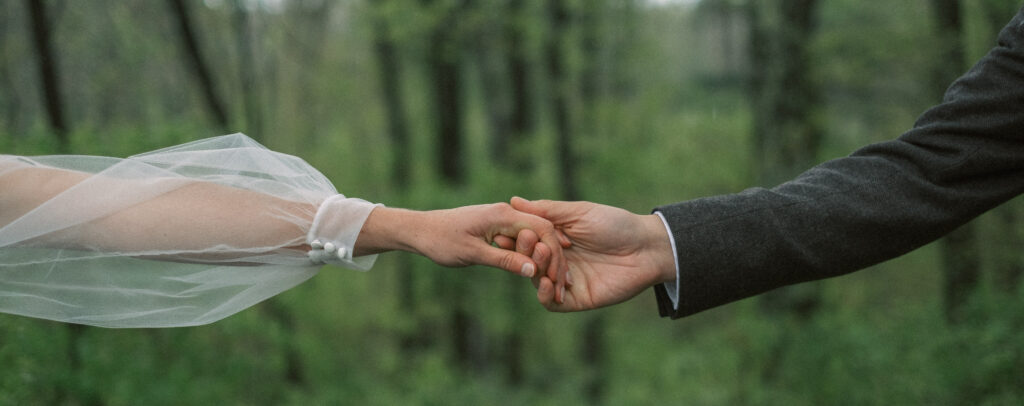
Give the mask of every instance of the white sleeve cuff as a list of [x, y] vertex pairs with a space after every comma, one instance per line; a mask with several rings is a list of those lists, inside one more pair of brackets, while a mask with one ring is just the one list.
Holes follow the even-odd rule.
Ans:
[[658, 215], [666, 229], [671, 244], [676, 274], [675, 281], [663, 283], [667, 293], [672, 302], [674, 310], [678, 310], [679, 297], [678, 299], [680, 269], [679, 267], [677, 250], [676, 245], [672, 231], [667, 221], [662, 213], [656, 210], [654, 214]]
[[328, 198], [320, 205], [308, 234], [307, 241], [312, 248], [309, 254], [310, 259], [315, 263], [332, 264], [363, 271], [369, 270], [375, 262], [377, 255], [369, 255], [357, 257], [353, 257], [354, 246], [364, 223], [375, 207], [383, 205], [371, 203], [357, 198], [348, 198], [339, 194]]

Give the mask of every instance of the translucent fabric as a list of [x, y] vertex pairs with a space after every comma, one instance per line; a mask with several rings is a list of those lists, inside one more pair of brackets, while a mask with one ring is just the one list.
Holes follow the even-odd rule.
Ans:
[[[376, 256], [351, 257], [361, 227], [375, 206], [363, 200], [342, 197], [325, 177], [301, 159], [269, 150], [240, 133], [189, 143], [123, 159], [91, 156], [18, 157], [0, 154], [0, 312], [105, 327], [164, 327], [198, 325], [217, 321], [312, 278], [325, 261], [360, 270], [370, 269]], [[310, 242], [331, 242], [332, 252], [310, 255]]]

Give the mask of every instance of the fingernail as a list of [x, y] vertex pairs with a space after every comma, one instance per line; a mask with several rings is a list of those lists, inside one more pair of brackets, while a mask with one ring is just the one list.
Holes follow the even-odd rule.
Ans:
[[535, 274], [535, 270], [534, 265], [530, 263], [527, 263], [522, 266], [521, 273], [521, 275], [528, 278], [532, 278]]
[[565, 297], [565, 288], [566, 287], [562, 286], [560, 292], [561, 290], [561, 302], [564, 303]]
[[567, 283], [571, 285], [574, 284], [574, 280], [571, 273], [567, 271], [566, 275], [566, 279]]

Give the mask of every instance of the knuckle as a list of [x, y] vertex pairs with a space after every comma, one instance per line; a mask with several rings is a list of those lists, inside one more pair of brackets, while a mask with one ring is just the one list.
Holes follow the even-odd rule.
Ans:
[[505, 252], [499, 259], [499, 266], [503, 269], [512, 271], [516, 271], [514, 267], [515, 260], [516, 256], [513, 252]]

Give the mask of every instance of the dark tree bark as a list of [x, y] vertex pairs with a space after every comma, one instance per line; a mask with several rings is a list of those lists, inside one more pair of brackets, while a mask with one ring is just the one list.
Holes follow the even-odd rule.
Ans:
[[481, 92], [483, 96], [481, 102], [484, 106], [490, 141], [490, 155], [493, 161], [506, 165], [511, 164], [517, 154], [511, 131], [511, 112], [508, 77], [506, 73], [508, 62], [504, 51], [506, 30], [502, 28], [507, 15], [498, 15], [488, 9], [494, 4], [478, 0], [467, 0], [469, 12], [476, 16], [481, 21], [474, 25], [471, 30], [475, 39], [471, 43], [474, 65], [479, 74]]
[[188, 7], [183, 0], [167, 0], [173, 15], [175, 16], [179, 31], [181, 44], [186, 55], [185, 59], [189, 65], [190, 70], [198, 81], [210, 114], [216, 126], [223, 131], [229, 130], [229, 125], [224, 105], [217, 95], [211, 74], [200, 50]]
[[[601, 94], [601, 72], [602, 60], [601, 55], [602, 31], [606, 1], [595, 1], [580, 10], [579, 28], [581, 33], [580, 44], [583, 62], [582, 70], [580, 74], [580, 96], [584, 105], [593, 106]], [[589, 133], [585, 129], [583, 133]]]
[[510, 125], [510, 130], [514, 137], [523, 137], [531, 133], [534, 127], [534, 120], [532, 106], [531, 78], [525, 36], [525, 0], [510, 0], [509, 5], [509, 13], [512, 23], [507, 25], [509, 72], [511, 87], [512, 110]]
[[[451, 185], [461, 185], [465, 179], [465, 164], [461, 126], [462, 119], [460, 61], [459, 43], [455, 27], [462, 5], [457, 5], [443, 11], [444, 14], [431, 33], [427, 58], [427, 62], [433, 87], [435, 133], [438, 138], [437, 153], [439, 160], [439, 169], [442, 180]], [[434, 0], [423, 0], [426, 5], [434, 4]]]
[[[436, 152], [439, 174], [442, 181], [451, 186], [461, 186], [465, 184], [466, 170], [462, 131], [462, 98], [460, 39], [458, 35], [458, 23], [465, 14], [467, 3], [461, 0], [451, 4], [434, 0], [422, 0], [422, 4], [430, 11], [441, 13], [430, 33], [426, 61], [432, 87], [434, 113], [432, 117], [436, 139]], [[472, 288], [467, 280], [449, 280], [443, 293], [450, 309], [449, 319], [455, 363], [465, 371], [480, 370], [486, 365], [486, 357], [483, 353], [483, 337], [479, 324], [466, 303], [467, 292]]]
[[[817, 162], [817, 152], [822, 136], [820, 125], [815, 118], [820, 99], [810, 66], [808, 46], [815, 31], [817, 0], [774, 0], [770, 1], [752, 1], [747, 4], [750, 27], [749, 39], [751, 64], [750, 88], [753, 114], [754, 166], [760, 184], [772, 186], [801, 172]], [[773, 291], [761, 296], [762, 308], [770, 313], [793, 314], [802, 319], [809, 318], [819, 306], [821, 299], [820, 287], [816, 284], [802, 284]]]
[[[404, 109], [402, 104], [401, 91], [400, 60], [386, 21], [381, 16], [377, 15], [373, 23], [374, 31], [374, 54], [379, 74], [378, 77], [386, 114], [387, 130], [391, 142], [392, 160], [392, 182], [402, 190], [409, 186], [411, 174], [411, 167], [410, 142]], [[383, 5], [387, 0], [376, 0], [374, 4]]]
[[233, 17], [239, 62], [238, 67], [242, 96], [245, 112], [245, 124], [241, 131], [259, 141], [263, 136], [262, 125], [262, 116], [260, 102], [260, 90], [252, 44], [252, 31], [250, 15], [243, 4], [242, 0], [235, 0]]
[[566, 30], [570, 21], [568, 6], [563, 0], [549, 0], [547, 9], [550, 25], [550, 32], [545, 49], [551, 104], [556, 129], [557, 141], [557, 150], [560, 174], [560, 186], [567, 200], [578, 200], [579, 193], [577, 188], [575, 171], [576, 165], [572, 142], [572, 124], [568, 77], [563, 58], [563, 43]]
[[[50, 36], [52, 29], [48, 16], [45, 2], [41, 0], [26, 0], [25, 4], [30, 13], [32, 34], [37, 52], [37, 61], [45, 106], [50, 127], [57, 137], [57, 147], [60, 153], [70, 153], [68, 136], [69, 128], [62, 108], [63, 102], [59, 81], [58, 62], [52, 48], [52, 40]], [[83, 392], [79, 386], [83, 359], [80, 347], [85, 326], [77, 324], [67, 324], [68, 340], [66, 349], [69, 365], [68, 376], [70, 380], [59, 392], [58, 396], [62, 402], [79, 402], [91, 405], [100, 403], [93, 394]]]
[[[573, 149], [573, 125], [570, 95], [569, 76], [565, 66], [564, 58], [565, 50], [563, 45], [571, 20], [569, 5], [564, 0], [550, 0], [546, 3], [550, 30], [545, 47], [545, 53], [550, 101], [556, 128], [558, 165], [560, 173], [560, 186], [565, 200], [581, 200], [576, 175], [577, 162]], [[607, 383], [607, 379], [604, 373], [606, 360], [604, 339], [605, 319], [600, 313], [588, 317], [583, 327], [580, 354], [583, 363], [591, 373], [584, 389], [589, 403], [595, 404], [601, 403]]]
[[[964, 305], [977, 286], [980, 276], [981, 257], [978, 249], [976, 223], [971, 222], [957, 229], [942, 239], [941, 244], [944, 279], [943, 292], [945, 316], [950, 323], [960, 322]], [[964, 72], [965, 62], [965, 47], [963, 37], [963, 26], [960, 0], [931, 0], [933, 14], [935, 45], [939, 51], [932, 76], [932, 88], [936, 93], [936, 99], [940, 99], [949, 85]]]
[[[402, 89], [401, 64], [395, 41], [392, 37], [388, 22], [378, 9], [374, 14], [373, 28], [374, 32], [374, 45], [373, 49], [377, 67], [379, 84], [386, 114], [387, 130], [391, 145], [391, 182], [402, 191], [406, 190], [411, 182], [411, 164], [410, 141], [406, 116], [401, 97]], [[419, 326], [420, 322], [417, 316], [417, 310], [413, 264], [409, 255], [399, 254], [398, 260], [397, 289], [399, 307], [413, 318], [413, 323]], [[421, 334], [417, 331], [402, 331], [399, 338], [400, 346], [405, 353], [415, 350], [420, 342]], [[374, 6], [380, 8], [385, 6], [389, 0], [374, 0]]]
[[25, 4], [30, 13], [32, 34], [37, 52], [37, 62], [43, 93], [43, 98], [50, 126], [57, 138], [59, 151], [63, 153], [69, 152], [68, 126], [63, 109], [63, 100], [59, 80], [57, 55], [53, 52], [51, 35], [52, 29], [47, 14], [46, 3], [42, 0], [26, 0]]
[[10, 8], [14, 7], [10, 2], [0, 3], [0, 104], [3, 110], [3, 121], [6, 126], [6, 133], [11, 135], [22, 134], [22, 129], [20, 117], [21, 104], [15, 88], [15, 81], [12, 76], [12, 71], [8, 62], [11, 58], [10, 43], [15, 35], [11, 30], [12, 12]]

